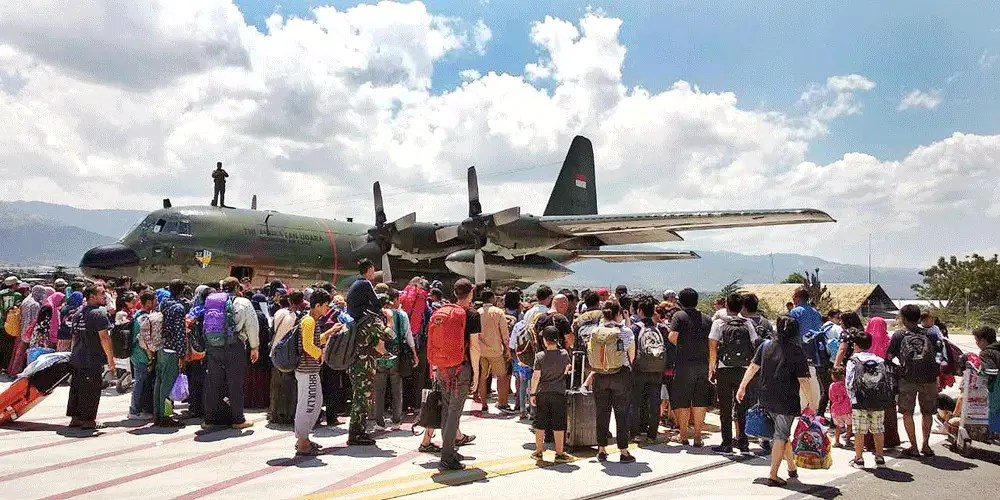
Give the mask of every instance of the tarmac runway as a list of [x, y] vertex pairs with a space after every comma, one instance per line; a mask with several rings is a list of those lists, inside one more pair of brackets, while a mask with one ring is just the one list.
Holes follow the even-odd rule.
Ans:
[[[267, 426], [264, 412], [248, 412], [257, 425], [247, 430], [202, 431], [196, 424], [180, 430], [150, 428], [146, 422], [125, 422], [129, 396], [106, 391], [99, 410], [106, 427], [96, 434], [65, 429], [67, 388], [63, 386], [15, 424], [0, 429], [0, 498], [97, 498], [140, 496], [147, 498], [349, 498], [353, 499], [422, 498], [502, 498], [517, 497], [593, 499], [623, 497], [767, 498], [913, 496], [995, 492], [1000, 453], [991, 448], [965, 459], [937, 446], [940, 456], [924, 461], [892, 459], [885, 471], [858, 471], [847, 466], [851, 451], [834, 449], [834, 467], [821, 471], [802, 471], [801, 480], [782, 490], [753, 482], [767, 474], [767, 458], [713, 455], [708, 447], [719, 443], [717, 416], [711, 415], [706, 448], [696, 449], [663, 443], [634, 447], [635, 464], [619, 464], [614, 453], [606, 463], [597, 462], [593, 451], [576, 453], [577, 460], [568, 464], [535, 463], [528, 456], [534, 443], [526, 422], [495, 413], [480, 416], [467, 411], [461, 425], [464, 432], [477, 435], [477, 441], [461, 450], [468, 458], [466, 471], [438, 473], [436, 457], [415, 451], [420, 441], [407, 429], [380, 436], [377, 447], [346, 447], [346, 426], [316, 429], [315, 440], [327, 448], [319, 458], [295, 458], [290, 426]], [[960, 346], [968, 350], [971, 338], [958, 338]], [[939, 445], [945, 437], [934, 436], [933, 442]]]

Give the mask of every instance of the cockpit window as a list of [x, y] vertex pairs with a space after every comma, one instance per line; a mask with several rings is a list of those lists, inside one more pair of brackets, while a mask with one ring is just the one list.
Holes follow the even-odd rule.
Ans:
[[167, 221], [165, 225], [161, 231], [162, 232], [170, 234], [178, 234], [178, 229], [179, 223], [175, 220], [170, 220], [172, 221]]
[[182, 235], [186, 235], [191, 236], [191, 225], [190, 221], [180, 221], [178, 228], [178, 234]]
[[166, 223], [167, 222], [163, 219], [159, 219], [155, 224], [153, 227], [153, 231], [154, 233], [158, 233], [162, 232]]

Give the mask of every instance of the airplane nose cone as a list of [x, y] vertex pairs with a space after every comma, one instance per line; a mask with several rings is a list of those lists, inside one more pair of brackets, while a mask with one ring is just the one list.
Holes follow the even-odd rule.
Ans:
[[133, 268], [139, 265], [139, 259], [136, 253], [130, 248], [118, 243], [113, 244], [104, 245], [93, 248], [87, 251], [82, 258], [80, 264], [80, 269], [114, 270], [113, 269]]

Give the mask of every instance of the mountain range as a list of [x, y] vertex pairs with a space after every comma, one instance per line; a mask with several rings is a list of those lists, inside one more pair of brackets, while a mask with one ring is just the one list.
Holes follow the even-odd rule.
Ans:
[[[815, 257], [796, 254], [750, 255], [723, 251], [698, 251], [701, 259], [693, 260], [610, 264], [599, 261], [583, 261], [570, 265], [576, 273], [560, 281], [559, 285], [582, 287], [612, 287], [618, 284], [626, 284], [635, 289], [658, 290], [669, 288], [677, 290], [688, 286], [707, 291], [718, 290], [737, 279], [744, 284], [774, 283], [793, 273], [820, 269], [820, 277], [823, 282], [854, 283], [868, 283], [869, 269], [865, 266], [836, 263]], [[0, 201], [0, 263], [20, 265], [57, 265], [76, 266], [85, 251], [95, 246], [113, 242], [128, 231], [148, 213], [135, 210], [79, 209], [70, 206], [31, 201]], [[920, 281], [919, 269], [875, 267], [871, 271], [872, 282], [879, 283], [892, 298], [903, 299], [915, 297], [909, 286]]]

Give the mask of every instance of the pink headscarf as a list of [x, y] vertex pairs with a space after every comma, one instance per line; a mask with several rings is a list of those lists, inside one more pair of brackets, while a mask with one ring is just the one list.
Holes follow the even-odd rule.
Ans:
[[869, 351], [885, 359], [890, 340], [887, 330], [887, 325], [884, 319], [876, 316], [871, 319], [866, 327], [866, 331], [872, 338], [872, 347]]
[[54, 292], [43, 302], [43, 306], [46, 305], [51, 307], [52, 313], [49, 331], [49, 340], [53, 345], [57, 343], [58, 339], [58, 332], [61, 318], [60, 311], [65, 296], [66, 295], [60, 292]]

